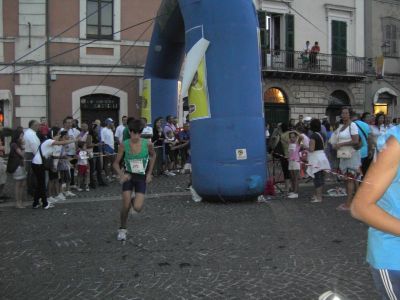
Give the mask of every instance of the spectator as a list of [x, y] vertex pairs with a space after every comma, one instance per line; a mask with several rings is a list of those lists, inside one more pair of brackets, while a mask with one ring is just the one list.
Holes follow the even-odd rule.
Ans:
[[306, 41], [304, 49], [302, 53], [301, 52], [301, 57], [303, 65], [303, 67], [308, 65], [309, 61], [310, 47], [310, 42], [308, 41]]
[[296, 126], [295, 119], [293, 119], [293, 118], [289, 120], [289, 130], [295, 130]]
[[[75, 159], [76, 155], [76, 147], [75, 143], [68, 143], [65, 147], [64, 146], [66, 155], [70, 158], [70, 162], [71, 166], [70, 171], [70, 176], [71, 180], [70, 185], [71, 188], [76, 188], [75, 183], [75, 167], [77, 160]], [[60, 131], [67, 131], [68, 138], [71, 140], [75, 140], [79, 136], [80, 132], [78, 129], [73, 127], [73, 118], [69, 116], [64, 119], [63, 123], [63, 127]]]
[[165, 151], [167, 163], [167, 169], [164, 173], [165, 175], [169, 176], [173, 176], [177, 175], [172, 171], [175, 169], [176, 165], [176, 151], [174, 147], [176, 146], [178, 142], [175, 137], [174, 133], [172, 130], [168, 130], [166, 138], [164, 142], [165, 144]]
[[310, 63], [311, 67], [315, 68], [317, 65], [317, 56], [319, 53], [320, 52], [320, 48], [318, 42], [316, 41], [314, 45], [311, 49], [310, 54]]
[[39, 132], [42, 136], [47, 137], [49, 137], [50, 130], [47, 122], [47, 118], [45, 117], [41, 117], [40, 119]]
[[362, 173], [364, 176], [366, 174], [368, 169], [371, 162], [372, 157], [370, 157], [369, 146], [370, 145], [372, 140], [370, 136], [370, 129], [369, 125], [361, 120], [358, 119], [358, 115], [353, 113], [352, 118], [353, 122], [356, 124], [359, 130], [359, 136], [362, 142], [362, 146], [360, 150], [361, 163], [361, 167]]
[[24, 133], [22, 129], [14, 131], [10, 145], [10, 150], [7, 167], [7, 171], [12, 174], [15, 181], [15, 190], [16, 208], [25, 208], [22, 201], [26, 200], [26, 180], [27, 174], [24, 168], [24, 155], [23, 151], [24, 147]]
[[101, 131], [101, 140], [103, 144], [103, 151], [104, 155], [103, 159], [104, 165], [104, 169], [106, 174], [106, 178], [110, 183], [112, 180], [112, 175], [111, 166], [113, 162], [115, 153], [114, 146], [114, 134], [112, 130], [114, 122], [111, 118], [107, 118], [105, 121], [105, 125], [106, 125]]
[[400, 176], [400, 127], [396, 126], [388, 131], [386, 135], [380, 137], [378, 141], [378, 148], [379, 152], [376, 162], [373, 162], [365, 178], [366, 183], [362, 184], [355, 196], [351, 207], [351, 211], [353, 216], [369, 225], [367, 249], [367, 258], [377, 291], [381, 294], [381, 299], [400, 299], [400, 204], [399, 198], [400, 190], [399, 180]]
[[89, 134], [92, 138], [93, 154], [93, 159], [89, 159], [90, 167], [92, 171], [90, 171], [90, 185], [91, 189], [96, 187], [96, 183], [94, 179], [94, 173], [96, 174], [97, 184], [100, 186], [107, 186], [107, 185], [104, 180], [102, 174], [102, 167], [101, 152], [102, 154], [100, 140], [98, 134], [99, 132], [97, 123], [93, 123], [90, 131]]
[[351, 121], [351, 109], [347, 107], [343, 107], [341, 115], [343, 124], [338, 128], [334, 134], [337, 140], [333, 142], [333, 146], [337, 151], [337, 155], [339, 159], [339, 167], [340, 171], [346, 178], [346, 188], [347, 198], [346, 202], [337, 207], [338, 210], [346, 211], [350, 210], [350, 205], [356, 189], [356, 181], [359, 177], [360, 174], [361, 160], [360, 152], [354, 148], [359, 144], [359, 131], [357, 125]]
[[127, 126], [127, 120], [128, 120], [127, 116], [123, 116], [122, 119], [122, 124], [119, 125], [116, 129], [115, 134], [115, 138], [117, 138], [119, 143], [122, 143], [123, 141], [123, 134], [124, 130]]
[[88, 163], [89, 158], [87, 149], [85, 141], [78, 141], [78, 147], [77, 154], [78, 160], [77, 164], [78, 166], [78, 182], [77, 189], [78, 191], [82, 191], [82, 187], [86, 192], [90, 192], [89, 185], [88, 177], [89, 173], [88, 171], [89, 169], [89, 161]]
[[180, 130], [178, 134], [179, 149], [179, 155], [181, 159], [181, 167], [183, 168], [187, 161], [189, 155], [188, 150], [189, 152], [190, 142], [190, 123], [184, 123], [183, 126], [182, 130]]
[[380, 113], [375, 116], [375, 120], [373, 125], [371, 125], [371, 150], [369, 151], [373, 151], [373, 155], [374, 157], [376, 153], [377, 143], [378, 138], [386, 133], [386, 127], [384, 123], [385, 119], [384, 113]]
[[24, 154], [25, 158], [25, 166], [27, 174], [27, 191], [29, 195], [34, 196], [35, 192], [36, 183], [36, 179], [32, 171], [31, 167], [33, 158], [37, 151], [40, 144], [40, 141], [37, 133], [39, 129], [39, 124], [36, 120], [31, 120], [28, 126], [30, 127], [24, 132], [25, 152]]
[[[49, 203], [53, 203], [58, 201], [62, 201], [66, 200], [65, 196], [61, 192], [60, 180], [58, 168], [58, 164], [60, 159], [63, 146], [59, 145], [53, 146], [53, 151], [52, 155], [54, 159], [53, 162], [53, 169], [48, 170], [49, 179], [48, 184], [48, 199], [47, 199]], [[57, 127], [53, 127], [50, 132], [50, 138], [53, 139], [60, 133], [60, 128]], [[68, 187], [70, 182], [68, 180]], [[69, 168], [66, 170], [69, 171]]]
[[303, 120], [303, 115], [299, 115], [299, 121], [295, 126], [296, 130], [300, 132], [304, 132], [303, 131], [304, 126], [305, 128]]
[[294, 131], [293, 131], [289, 133], [288, 156], [289, 162], [288, 169], [290, 173], [291, 179], [291, 192], [289, 192], [288, 197], [289, 198], [298, 198], [298, 180], [300, 168], [300, 159], [299, 155], [300, 149], [300, 145], [301, 141], [298, 134]]
[[151, 142], [151, 139], [153, 135], [153, 128], [147, 124], [147, 119], [143, 117], [141, 119], [144, 125], [144, 128], [142, 132], [142, 138], [149, 139]]
[[81, 131], [81, 128], [79, 126], [79, 120], [77, 119], [73, 119], [72, 122], [72, 128], [77, 129], [75, 130]]
[[75, 140], [69, 140], [66, 132], [62, 132], [53, 139], [49, 139], [40, 144], [39, 148], [32, 161], [32, 169], [37, 179], [37, 188], [35, 191], [33, 206], [34, 209], [40, 207], [39, 202], [40, 198], [42, 201], [42, 206], [44, 209], [48, 209], [52, 207], [47, 200], [47, 195], [45, 179], [45, 168], [43, 160], [48, 158], [52, 155], [54, 150], [54, 146], [59, 145], [65, 145], [70, 144], [75, 142]]
[[330, 170], [330, 165], [325, 153], [324, 149], [325, 147], [323, 138], [321, 134], [321, 122], [317, 119], [313, 119], [310, 123], [310, 128], [312, 132], [310, 137], [310, 141], [308, 159], [309, 164], [307, 168], [307, 172], [309, 176], [313, 177], [313, 180], [315, 191], [314, 195], [311, 200], [312, 203], [317, 203], [322, 202], [323, 186], [324, 188], [325, 181], [324, 179], [326, 170]]
[[170, 115], [166, 117], [166, 123], [164, 127], [164, 134], [167, 138], [168, 136], [168, 132], [171, 131], [175, 134], [176, 130], [176, 128], [174, 124], [175, 117]]
[[131, 117], [130, 116], [127, 120], [127, 125], [123, 132], [123, 141], [128, 140], [126, 139], [130, 139], [130, 137], [129, 124], [133, 124], [133, 121], [135, 121], [135, 118]]
[[154, 168], [154, 175], [157, 176], [161, 175], [163, 172], [163, 163], [164, 143], [165, 137], [162, 126], [162, 119], [163, 118], [159, 117], [154, 121], [153, 132], [152, 143], [153, 143], [156, 154], [156, 160]]

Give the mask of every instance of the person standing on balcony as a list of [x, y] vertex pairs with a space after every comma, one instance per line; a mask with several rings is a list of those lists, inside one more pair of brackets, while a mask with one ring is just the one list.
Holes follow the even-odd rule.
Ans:
[[301, 53], [302, 64], [303, 62], [303, 67], [307, 67], [307, 66], [309, 62], [310, 46], [310, 42], [308, 41], [306, 41], [304, 50], [302, 54]]
[[311, 49], [310, 54], [310, 63], [311, 67], [315, 68], [317, 64], [317, 55], [319, 54], [320, 50], [320, 48], [318, 42], [316, 41], [314, 45]]

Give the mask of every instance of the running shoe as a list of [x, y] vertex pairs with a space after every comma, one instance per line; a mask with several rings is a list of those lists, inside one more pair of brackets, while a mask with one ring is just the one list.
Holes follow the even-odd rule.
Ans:
[[54, 198], [57, 199], [60, 201], [65, 201], [66, 199], [66, 198], [61, 192], [59, 195]]
[[59, 200], [57, 198], [53, 197], [48, 197], [47, 200], [49, 203], [55, 203]]
[[65, 196], [70, 197], [74, 197], [77, 195], [69, 191], [67, 191], [66, 193], [65, 191]]
[[84, 190], [78, 187], [76, 190], [79, 192], [82, 192]]
[[117, 238], [118, 241], [125, 241], [126, 239], [127, 233], [127, 229], [123, 229], [122, 228], [118, 229], [118, 233]]
[[296, 199], [300, 196], [296, 193], [289, 193], [287, 197], [291, 199]]
[[44, 207], [42, 208], [46, 210], [54, 207], [54, 205], [50, 203], [49, 202], [46, 206], [42, 206]]
[[36, 209], [40, 208], [40, 204], [35, 204], [31, 207], [34, 209]]
[[86, 187], [85, 190], [86, 192], [90, 192], [90, 191], [89, 187]]

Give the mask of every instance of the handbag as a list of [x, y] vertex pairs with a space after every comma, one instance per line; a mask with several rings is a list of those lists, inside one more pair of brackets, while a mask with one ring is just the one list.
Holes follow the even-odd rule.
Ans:
[[10, 148], [12, 149], [10, 152], [8, 159], [6, 168], [6, 172], [10, 174], [13, 174], [21, 164], [20, 159], [18, 159], [18, 156], [14, 148]]
[[42, 159], [42, 165], [44, 166], [45, 170], [52, 171], [54, 171], [54, 161], [52, 156], [45, 158], [42, 153], [41, 147], [43, 143], [39, 145], [39, 152]]
[[337, 150], [337, 158], [341, 158], [348, 159], [352, 157], [354, 152], [356, 151], [353, 147], [349, 146], [343, 146]]

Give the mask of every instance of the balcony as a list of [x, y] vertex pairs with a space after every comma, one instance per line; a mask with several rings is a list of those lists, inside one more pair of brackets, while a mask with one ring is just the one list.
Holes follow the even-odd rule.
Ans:
[[305, 55], [304, 52], [296, 51], [273, 50], [269, 53], [263, 50], [262, 61], [262, 70], [264, 77], [271, 77], [303, 79], [329, 80], [340, 81], [356, 81], [363, 80], [366, 76], [366, 63], [365, 58], [350, 56], [334, 55], [319, 53], [315, 55], [311, 54]]

